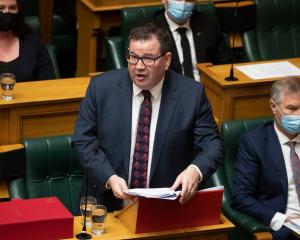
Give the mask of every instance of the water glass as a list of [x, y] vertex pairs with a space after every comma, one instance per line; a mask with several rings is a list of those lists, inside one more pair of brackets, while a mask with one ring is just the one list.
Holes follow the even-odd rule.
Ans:
[[5, 100], [9, 100], [13, 99], [13, 90], [16, 82], [15, 75], [11, 73], [4, 73], [0, 75], [1, 93], [1, 98]]
[[[82, 217], [81, 223], [83, 224], [84, 220], [84, 216], [86, 215], [86, 226], [89, 227], [91, 226], [92, 221], [91, 216], [92, 218], [92, 208], [97, 205], [97, 201], [95, 197], [87, 196], [87, 199], [85, 196], [81, 198], [80, 203], [80, 209]], [[85, 201], [87, 205], [86, 206], [86, 213], [85, 210]]]
[[93, 207], [92, 212], [92, 225], [91, 232], [92, 234], [98, 236], [96, 235], [101, 235], [104, 231], [104, 223], [106, 218], [107, 212], [107, 210], [105, 206], [103, 205], [97, 205]]

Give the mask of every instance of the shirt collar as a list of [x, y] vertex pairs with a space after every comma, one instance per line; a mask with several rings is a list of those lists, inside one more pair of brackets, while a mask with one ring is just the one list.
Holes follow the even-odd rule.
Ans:
[[281, 132], [277, 127], [275, 123], [275, 120], [274, 122], [274, 128], [279, 140], [280, 144], [283, 145], [289, 142], [289, 141], [293, 141], [299, 143], [300, 143], [300, 134], [298, 134], [292, 139], [290, 139]]
[[181, 25], [179, 25], [172, 20], [171, 20], [166, 11], [165, 12], [165, 17], [168, 24], [172, 33], [176, 31], [178, 28], [183, 27], [188, 28], [186, 29], [191, 30], [190, 23], [190, 19], [188, 19], [188, 20], [185, 24]]
[[[151, 89], [149, 90], [151, 94], [152, 97], [156, 100], [158, 99], [162, 92], [162, 88], [164, 80], [164, 77], [160, 82]], [[139, 95], [144, 90], [139, 87], [133, 82], [133, 96], [135, 96], [135, 97]]]

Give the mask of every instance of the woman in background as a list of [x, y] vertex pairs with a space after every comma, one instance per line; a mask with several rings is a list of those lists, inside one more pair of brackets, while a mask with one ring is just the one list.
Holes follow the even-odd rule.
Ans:
[[5, 73], [11, 73], [15, 74], [17, 82], [52, 79], [55, 78], [52, 64], [46, 47], [38, 37], [30, 34], [30, 28], [25, 22], [20, 0], [0, 0], [0, 74]]

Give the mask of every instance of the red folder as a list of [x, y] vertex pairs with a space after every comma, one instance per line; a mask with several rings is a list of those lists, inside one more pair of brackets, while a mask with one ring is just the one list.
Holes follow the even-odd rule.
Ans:
[[23, 200], [18, 199], [7, 202], [0, 203], [0, 233], [1, 239], [8, 239], [13, 240], [18, 239], [27, 240], [37, 239], [42, 240], [46, 239], [48, 240], [52, 239], [71, 238], [73, 237], [73, 216], [56, 197], [51, 197], [49, 198], [43, 198]]
[[219, 224], [219, 221], [221, 210], [223, 189], [216, 189], [212, 190], [198, 191], [190, 201], [183, 205], [179, 203], [178, 199], [173, 201], [171, 200], [156, 199], [150, 198], [141, 198], [136, 202], [120, 212], [117, 216], [124, 225], [133, 233], [142, 233], [159, 231], [183, 228], [195, 227], [209, 225]]

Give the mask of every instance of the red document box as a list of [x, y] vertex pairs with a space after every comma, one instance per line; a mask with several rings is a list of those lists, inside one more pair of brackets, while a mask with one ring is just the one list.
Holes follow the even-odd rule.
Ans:
[[176, 200], [168, 200], [148, 198], [140, 198], [140, 199], [118, 213], [117, 218], [133, 233], [142, 233], [184, 228], [195, 227], [209, 225], [219, 224], [219, 219], [221, 210], [223, 189], [218, 189], [210, 190], [198, 191], [193, 198], [187, 203], [183, 205], [179, 203], [178, 199]]
[[7, 202], [0, 203], [0, 231], [1, 239], [20, 240], [31, 240], [35, 239], [42, 240], [46, 239], [48, 240], [52, 239], [71, 238], [73, 235], [73, 216], [56, 197], [51, 197], [49, 198], [43, 198], [23, 200], [18, 199]]

